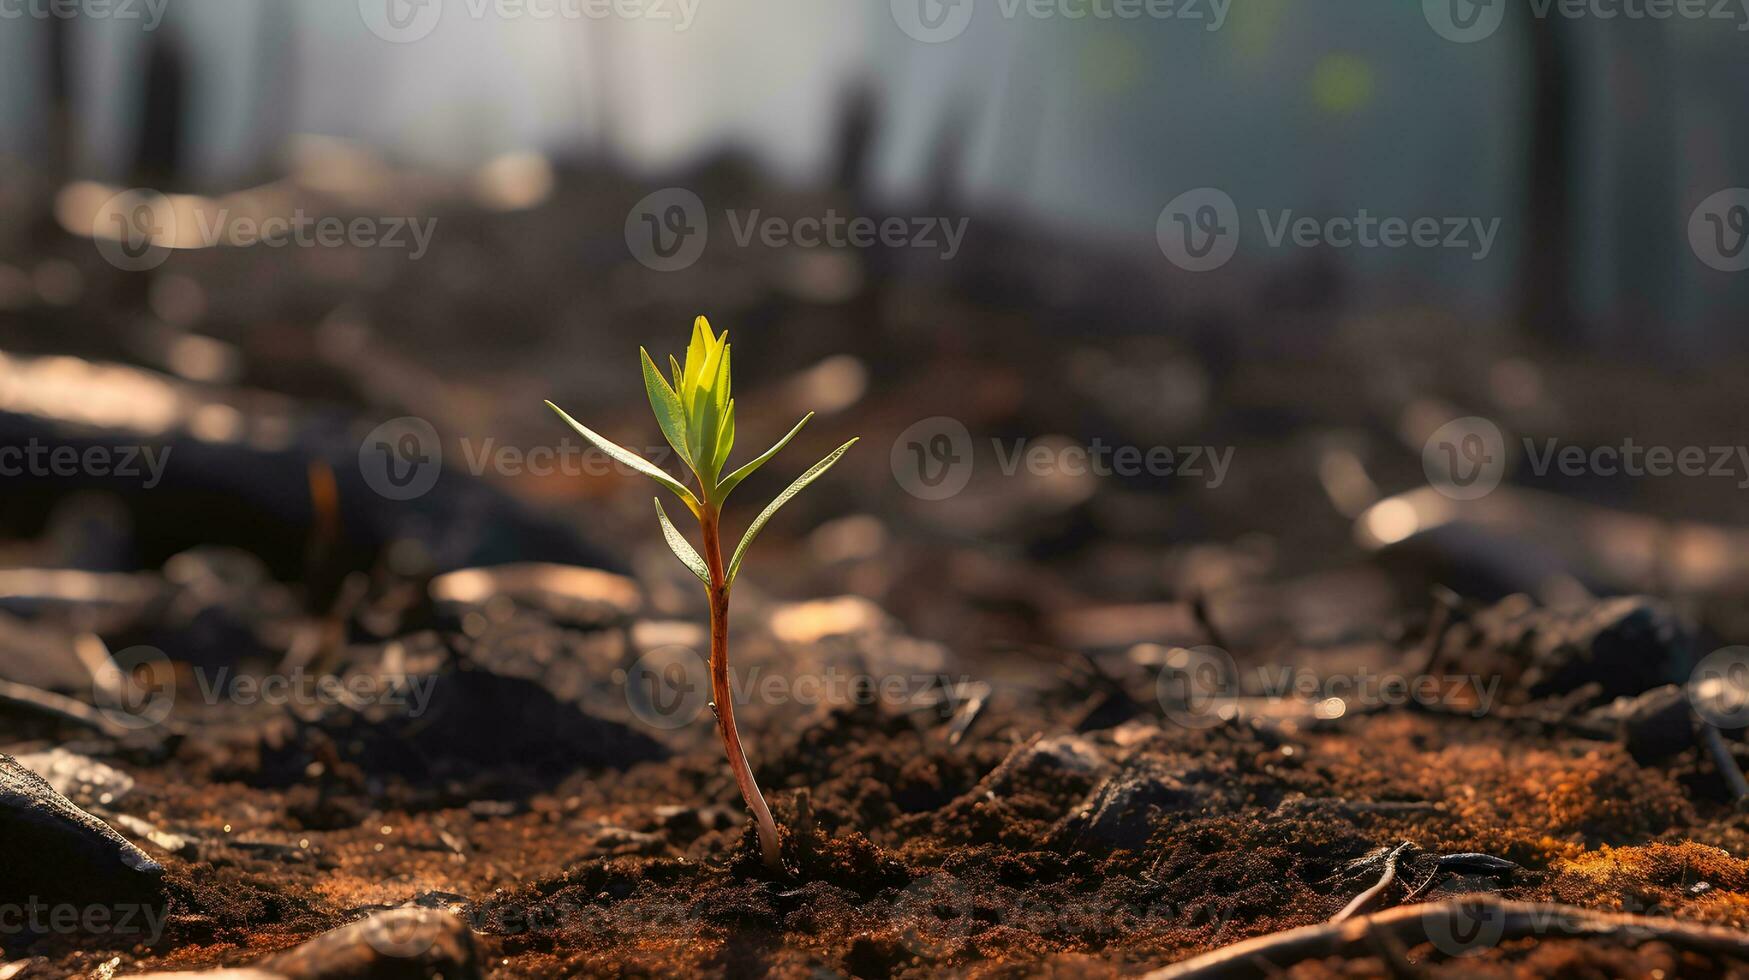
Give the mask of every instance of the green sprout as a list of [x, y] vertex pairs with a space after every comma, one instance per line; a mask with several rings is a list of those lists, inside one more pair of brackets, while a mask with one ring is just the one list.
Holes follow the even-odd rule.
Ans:
[[684, 366], [671, 355], [668, 359], [673, 375], [672, 385], [646, 351], [640, 348], [643, 378], [652, 409], [667, 441], [697, 479], [697, 492], [651, 463], [580, 424], [550, 401], [546, 403], [571, 427], [613, 459], [650, 478], [678, 496], [698, 520], [702, 533], [703, 556], [670, 521], [658, 498], [654, 504], [667, 545], [705, 586], [709, 601], [712, 705], [724, 747], [744, 799], [756, 819], [764, 864], [774, 871], [782, 872], [777, 827], [757, 785], [736, 728], [728, 676], [728, 614], [731, 589], [751, 543], [779, 509], [827, 471], [858, 440], [852, 439], [809, 468], [775, 499], [751, 522], [725, 566], [720, 543], [720, 509], [731, 492], [788, 444], [812, 417], [812, 412], [771, 448], [727, 475], [723, 475], [735, 438], [735, 413], [731, 390], [728, 333], [716, 336], [703, 316], [696, 318]]

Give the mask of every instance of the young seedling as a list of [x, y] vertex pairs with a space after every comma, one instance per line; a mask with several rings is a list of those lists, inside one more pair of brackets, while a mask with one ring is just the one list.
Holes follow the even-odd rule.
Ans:
[[775, 512], [826, 471], [858, 440], [852, 439], [807, 470], [754, 518], [725, 566], [720, 545], [720, 516], [723, 503], [737, 486], [785, 447], [812, 417], [811, 412], [769, 450], [723, 476], [736, 433], [730, 378], [730, 347], [727, 332], [716, 337], [704, 316], [696, 320], [683, 366], [671, 355], [672, 385], [644, 349], [640, 348], [643, 378], [652, 408], [666, 439], [697, 480], [696, 492], [639, 456], [611, 442], [571, 418], [550, 401], [546, 404], [577, 432], [615, 460], [650, 478], [678, 496], [700, 523], [703, 556], [671, 522], [657, 497], [656, 510], [666, 543], [703, 584], [709, 598], [711, 689], [719, 733], [743, 796], [757, 823], [763, 861], [772, 871], [782, 871], [776, 825], [756, 783], [735, 724], [728, 674], [728, 616], [731, 589], [750, 545]]

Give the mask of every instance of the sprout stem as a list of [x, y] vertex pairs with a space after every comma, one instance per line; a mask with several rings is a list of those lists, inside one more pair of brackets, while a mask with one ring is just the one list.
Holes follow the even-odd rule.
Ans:
[[764, 864], [773, 872], [782, 873], [777, 827], [752, 773], [735, 724], [732, 695], [728, 677], [728, 631], [729, 589], [722, 558], [716, 505], [707, 502], [700, 509], [700, 521], [703, 535], [704, 556], [711, 580], [709, 588], [711, 645], [710, 662], [712, 693], [720, 735], [743, 797], [757, 824]]

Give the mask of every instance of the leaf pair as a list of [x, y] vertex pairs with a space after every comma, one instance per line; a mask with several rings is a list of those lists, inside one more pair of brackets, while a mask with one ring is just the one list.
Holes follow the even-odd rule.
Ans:
[[733, 446], [735, 430], [730, 377], [730, 350], [726, 330], [720, 338], [714, 334], [704, 316], [696, 319], [684, 367], [670, 355], [669, 361], [674, 375], [672, 387], [646, 350], [640, 348], [642, 374], [649, 400], [667, 441], [698, 477], [707, 499], [711, 499], [717, 479]]
[[[770, 449], [719, 480], [735, 440], [734, 403], [730, 395], [730, 350], [726, 334], [715, 336], [704, 317], [696, 319], [684, 367], [670, 355], [673, 385], [664, 377], [646, 350], [640, 349], [643, 378], [652, 409], [666, 439], [699, 480], [698, 494], [639, 456], [615, 444], [574, 420], [550, 401], [546, 404], [577, 432], [615, 460], [652, 479], [678, 495], [702, 523], [708, 515], [714, 523], [724, 501], [735, 488], [783, 449], [813, 417], [811, 412]], [[753, 540], [781, 507], [832, 467], [857, 440], [852, 439], [807, 470], [752, 521], [724, 571], [722, 586], [731, 585]], [[712, 587], [711, 567], [673, 524], [657, 499], [656, 506], [664, 538], [676, 555], [708, 588]]]

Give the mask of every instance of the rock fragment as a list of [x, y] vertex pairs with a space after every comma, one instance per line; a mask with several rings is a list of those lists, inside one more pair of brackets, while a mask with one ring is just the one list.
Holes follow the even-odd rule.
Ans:
[[70, 751], [60, 746], [45, 751], [18, 755], [15, 759], [19, 764], [41, 776], [53, 789], [81, 807], [111, 806], [130, 793], [135, 785], [132, 777], [102, 762]]
[[478, 951], [466, 924], [450, 912], [410, 907], [383, 911], [322, 935], [289, 950], [272, 955], [246, 967], [196, 972], [157, 973], [132, 978], [138, 980], [361, 980], [423, 980], [439, 976], [447, 980], [479, 980], [483, 976]]
[[1647, 765], [1695, 746], [1695, 717], [1686, 691], [1679, 685], [1667, 684], [1631, 698], [1619, 698], [1610, 704], [1588, 713], [1588, 719], [1602, 726], [1613, 726], [1619, 734], [1630, 754], [1640, 763]]
[[543, 612], [554, 622], [588, 628], [614, 625], [628, 620], [642, 608], [642, 593], [635, 581], [622, 576], [592, 568], [544, 563], [529, 562], [456, 570], [432, 579], [429, 592], [440, 608], [462, 617], [471, 612], [493, 618], [517, 607]]
[[1527, 596], [1517, 595], [1473, 613], [1450, 626], [1441, 645], [1438, 661], [1447, 672], [1516, 673], [1518, 687], [1531, 698], [1544, 698], [1572, 692], [1591, 682], [1599, 685], [1603, 697], [1631, 697], [1658, 686], [1685, 681], [1695, 662], [1690, 630], [1666, 603], [1644, 596], [1623, 596], [1571, 608], [1540, 608]]
[[163, 867], [103, 822], [72, 803], [41, 777], [9, 756], [0, 753], [0, 902], [40, 901], [109, 904], [120, 902], [150, 902], [158, 900]]
[[1101, 784], [1078, 811], [1065, 820], [1058, 833], [1074, 845], [1096, 844], [1115, 849], [1138, 849], [1145, 846], [1160, 818], [1165, 815], [1197, 809], [1207, 804], [1213, 794], [1207, 786], [1186, 778], [1187, 774], [1174, 771], [1160, 759], [1138, 758]]

